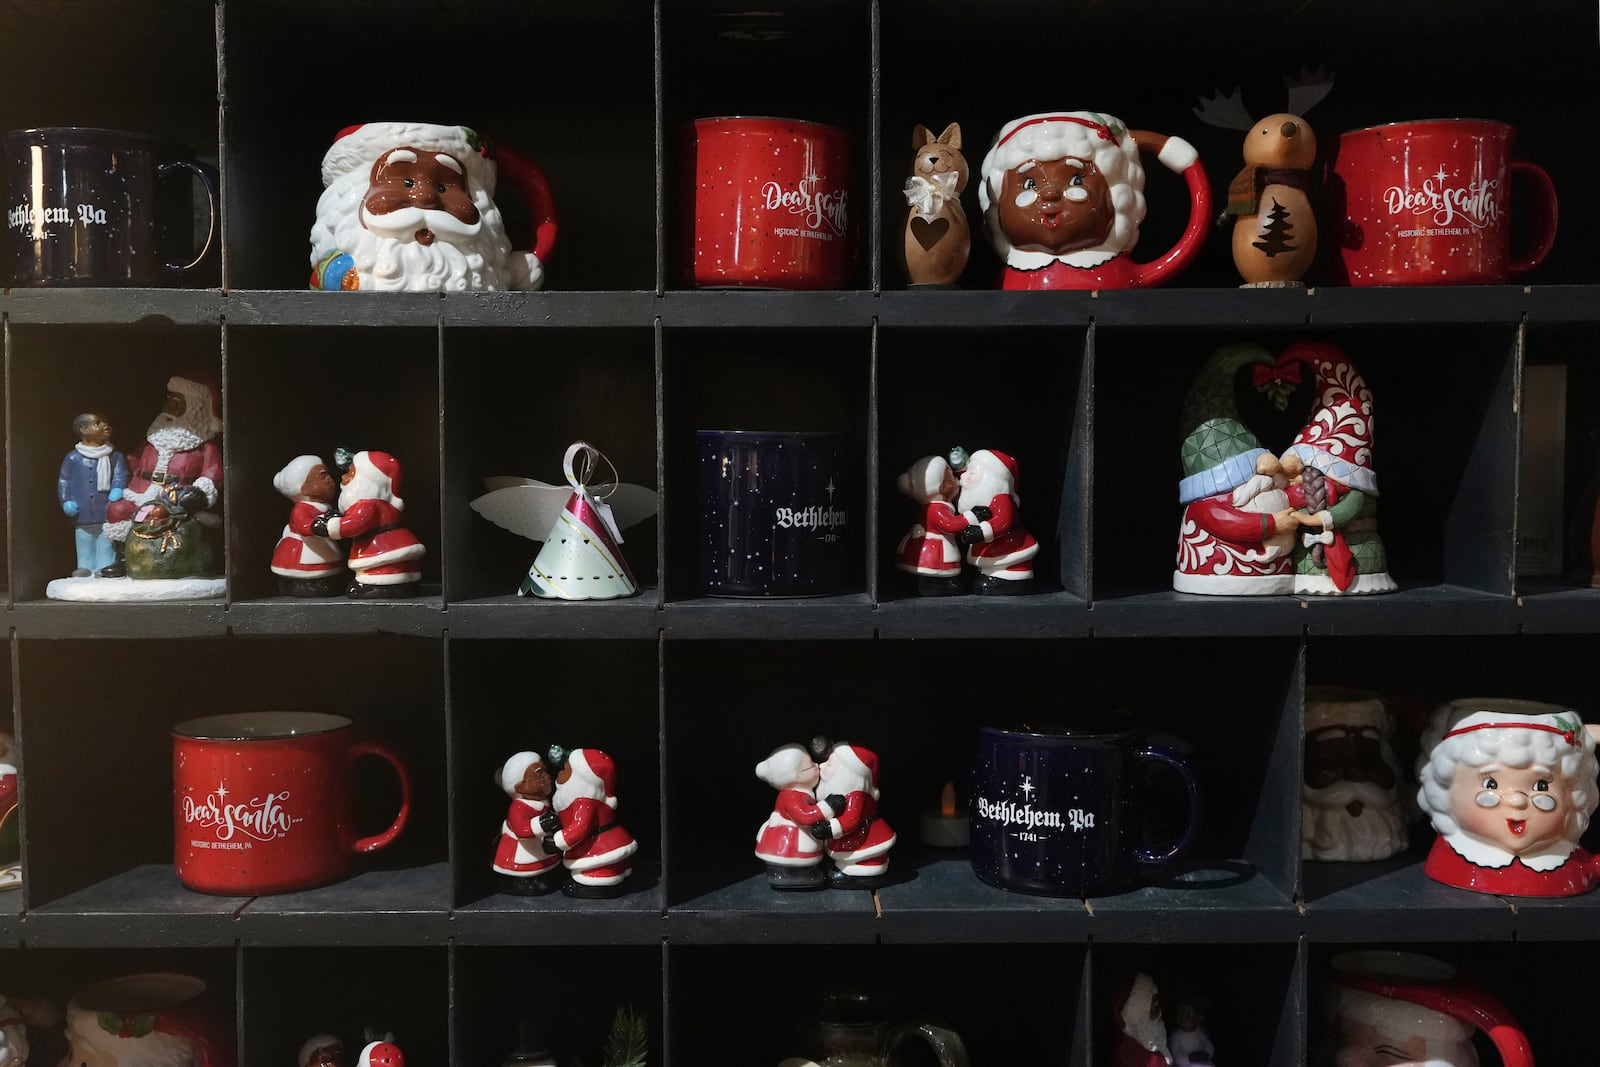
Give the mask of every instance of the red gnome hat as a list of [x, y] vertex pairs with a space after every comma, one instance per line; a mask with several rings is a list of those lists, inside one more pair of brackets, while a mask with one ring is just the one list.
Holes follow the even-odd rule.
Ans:
[[1299, 341], [1288, 346], [1276, 361], [1279, 368], [1302, 363], [1312, 368], [1316, 376], [1317, 400], [1315, 409], [1290, 448], [1305, 465], [1314, 467], [1336, 482], [1372, 496], [1379, 495], [1371, 464], [1373, 440], [1373, 397], [1363, 377], [1339, 346], [1326, 342]]

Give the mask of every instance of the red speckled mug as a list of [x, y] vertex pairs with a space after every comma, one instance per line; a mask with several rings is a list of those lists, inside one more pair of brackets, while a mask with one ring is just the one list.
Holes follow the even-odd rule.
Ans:
[[[1516, 129], [1500, 122], [1452, 119], [1395, 123], [1343, 133], [1336, 141], [1329, 190], [1330, 208], [1337, 221], [1334, 273], [1352, 286], [1502, 284], [1542, 263], [1554, 242], [1558, 216], [1557, 197], [1549, 175], [1537, 165], [1510, 158]], [[1525, 180], [1530, 187], [1533, 229], [1526, 254], [1513, 260], [1510, 250], [1511, 180]]]
[[[218, 715], [186, 721], [173, 728], [174, 822], [175, 864], [179, 880], [191, 890], [227, 895], [261, 895], [309, 888], [336, 880], [347, 872], [356, 854], [375, 851], [393, 843], [409, 818], [410, 778], [399, 758], [382, 745], [354, 740], [351, 720], [336, 715], [312, 712], [275, 711]], [[401, 804], [393, 823], [379, 835], [357, 838], [353, 829], [355, 796], [351, 764], [363, 754], [386, 759], [399, 777]]]
[[686, 180], [692, 181], [691, 214], [681, 272], [689, 283], [703, 287], [739, 286], [784, 289], [827, 289], [843, 287], [851, 270], [853, 233], [849, 217], [850, 137], [845, 131], [816, 123], [778, 118], [728, 117], [698, 119], [686, 130], [682, 149]]

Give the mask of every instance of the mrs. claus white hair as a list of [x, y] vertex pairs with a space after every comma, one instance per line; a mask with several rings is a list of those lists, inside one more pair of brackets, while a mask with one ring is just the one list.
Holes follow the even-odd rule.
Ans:
[[[1548, 767], [1566, 781], [1573, 812], [1566, 836], [1574, 842], [1586, 827], [1598, 801], [1595, 784], [1600, 767], [1595, 754], [1595, 744], [1576, 712], [1559, 710], [1549, 705], [1522, 700], [1454, 700], [1437, 709], [1421, 739], [1421, 751], [1416, 768], [1419, 781], [1418, 804], [1431, 815], [1433, 828], [1441, 835], [1455, 835], [1461, 828], [1450, 812], [1450, 787], [1458, 767], [1478, 767], [1493, 763], [1518, 770], [1536, 764]], [[1576, 727], [1572, 744], [1564, 733], [1571, 725]], [[1445, 735], [1468, 727], [1481, 727], [1450, 737]], [[1511, 726], [1482, 728], [1488, 724], [1512, 722]], [[1527, 728], [1524, 723], [1563, 731]]]
[[[1135, 246], [1147, 207], [1143, 193], [1144, 175], [1137, 146], [1120, 120], [1093, 112], [1048, 112], [1012, 120], [1003, 127], [983, 161], [978, 193], [988, 235], [998, 254], [1016, 269], [1036, 269], [1058, 260], [1085, 254], [1100, 262], [1109, 253], [1125, 252]], [[1105, 178], [1116, 217], [1110, 232], [1101, 246], [1061, 255], [1015, 250], [999, 226], [997, 200], [1001, 193], [1005, 173], [1031, 160], [1052, 161], [1071, 157], [1091, 161]]]

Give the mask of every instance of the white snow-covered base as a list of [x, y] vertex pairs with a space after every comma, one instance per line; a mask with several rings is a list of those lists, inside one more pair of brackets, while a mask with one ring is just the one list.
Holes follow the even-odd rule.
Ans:
[[65, 601], [105, 603], [112, 602], [150, 602], [220, 598], [225, 592], [225, 578], [146, 579], [85, 577], [79, 578], [68, 577], [49, 581], [46, 590], [46, 598]]
[[1340, 591], [1330, 577], [1319, 575], [1296, 575], [1294, 591], [1295, 595], [1312, 595], [1335, 596], [1364, 595], [1391, 592], [1398, 588], [1397, 584], [1387, 572], [1373, 574], [1358, 574], [1350, 587]]
[[12, 889], [20, 887], [23, 880], [22, 867], [20, 862], [0, 868], [0, 891]]

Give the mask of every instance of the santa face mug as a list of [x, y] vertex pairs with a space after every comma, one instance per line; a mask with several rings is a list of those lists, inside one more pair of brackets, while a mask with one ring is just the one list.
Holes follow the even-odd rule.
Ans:
[[[216, 715], [182, 722], [173, 728], [174, 825], [175, 864], [179, 880], [191, 890], [224, 895], [261, 895], [309, 888], [337, 880], [349, 870], [355, 856], [388, 847], [403, 830], [410, 813], [410, 778], [402, 761], [385, 746], [353, 739], [353, 722], [341, 716], [314, 712], [278, 711]], [[400, 808], [390, 826], [379, 834], [358, 838], [354, 829], [353, 761], [362, 756], [376, 756], [388, 762], [399, 780]]]
[[1419, 805], [1439, 834], [1425, 863], [1423, 872], [1437, 881], [1460, 888], [1511, 896], [1568, 896], [1589, 892], [1600, 878], [1600, 860], [1578, 845], [1598, 801], [1595, 727], [1586, 727], [1577, 712], [1561, 706], [1521, 700], [1472, 698], [1450, 701], [1435, 711], [1423, 736], [1417, 766]]
[[[465, 127], [412, 122], [381, 122], [350, 126], [340, 132], [322, 161], [323, 191], [311, 233], [312, 290], [447, 291], [533, 290], [543, 286], [544, 266], [555, 246], [558, 220], [547, 177], [535, 163]], [[523, 194], [534, 233], [531, 249], [514, 251], [494, 199], [498, 179], [503, 178]]]
[[159, 972], [130, 975], [96, 983], [74, 994], [65, 1013], [65, 1032], [68, 1048], [64, 1063], [89, 1067], [233, 1067], [236, 1036], [226, 1011], [203, 979], [186, 974]]
[[[1200, 791], [1194, 769], [1182, 755], [1131, 732], [1097, 733], [1064, 729], [980, 729], [971, 771], [971, 862], [979, 879], [1001, 888], [1052, 896], [1079, 897], [1103, 895], [1131, 888], [1137, 880], [1137, 865], [1173, 862], [1187, 851], [1197, 834], [1201, 815]], [[1188, 822], [1176, 841], [1148, 846], [1141, 842], [1147, 796], [1140, 783], [1142, 765], [1160, 763], [1178, 773], [1188, 797]]]

